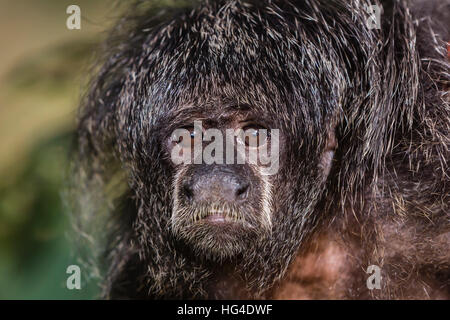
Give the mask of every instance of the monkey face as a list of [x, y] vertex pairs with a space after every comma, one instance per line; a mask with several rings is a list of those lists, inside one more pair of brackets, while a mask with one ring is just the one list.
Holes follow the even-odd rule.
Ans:
[[[173, 207], [170, 219], [170, 228], [175, 238], [179, 239], [203, 256], [221, 259], [235, 256], [243, 252], [253, 252], [256, 244], [270, 241], [274, 223], [278, 225], [284, 223], [284, 215], [290, 208], [274, 206], [274, 196], [279, 199], [290, 197], [297, 187], [286, 183], [286, 176], [296, 176], [301, 173], [302, 181], [321, 183], [322, 179], [311, 178], [317, 171], [294, 166], [296, 162], [286, 155], [286, 149], [301, 149], [297, 143], [286, 144], [287, 129], [283, 129], [281, 134], [276, 124], [248, 111], [241, 111], [241, 107], [228, 112], [223, 110], [217, 111], [207, 109], [200, 115], [195, 111], [185, 107], [179, 116], [183, 121], [171, 120], [179, 127], [165, 137], [165, 148], [171, 159], [173, 175], [172, 190]], [[312, 161], [322, 168], [317, 168], [322, 178], [328, 174], [332, 156], [325, 152], [321, 161]]]
[[[231, 257], [249, 248], [257, 239], [270, 234], [272, 228], [271, 211], [271, 184], [269, 174], [278, 165], [279, 147], [279, 135], [252, 121], [247, 120], [244, 115], [234, 113], [231, 117], [216, 124], [217, 128], [204, 127], [196, 120], [194, 126], [187, 126], [183, 135], [170, 136], [167, 142], [167, 149], [171, 153], [173, 162], [178, 163], [174, 168], [175, 172], [173, 183], [173, 210], [171, 218], [171, 227], [175, 236], [193, 246], [194, 250], [216, 258]], [[212, 123], [212, 119], [203, 118], [206, 124]]]

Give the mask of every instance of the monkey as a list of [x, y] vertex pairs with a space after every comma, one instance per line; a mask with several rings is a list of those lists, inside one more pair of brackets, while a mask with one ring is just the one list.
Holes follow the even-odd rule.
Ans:
[[[449, 71], [446, 44], [450, 39], [450, 1], [365, 0], [204, 0], [165, 6], [149, 1], [136, 1], [118, 21], [103, 45], [94, 73], [80, 106], [70, 190], [74, 230], [81, 255], [95, 277], [101, 278], [101, 298], [110, 299], [450, 299], [449, 144], [450, 140]], [[267, 164], [236, 161], [238, 154], [258, 152], [265, 147], [279, 167], [268, 173]], [[211, 154], [217, 162], [195, 161], [214, 139], [216, 149]], [[368, 288], [370, 270], [376, 267], [380, 270], [379, 288]], [[218, 149], [222, 144], [230, 153], [231, 165]], [[218, 139], [231, 131], [231, 143]], [[378, 25], [372, 9], [380, 9]], [[173, 161], [182, 154], [185, 161]]]

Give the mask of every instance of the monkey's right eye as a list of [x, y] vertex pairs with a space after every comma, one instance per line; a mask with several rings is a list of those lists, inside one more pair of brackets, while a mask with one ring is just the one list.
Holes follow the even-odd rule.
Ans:
[[179, 144], [180, 144], [182, 148], [192, 148], [194, 142], [194, 138], [198, 136], [199, 134], [201, 137], [202, 132], [198, 132], [198, 129], [197, 129], [193, 127], [189, 127], [181, 129], [184, 130], [188, 130], [187, 134], [182, 134], [178, 136], [178, 138], [173, 139], [174, 143]]

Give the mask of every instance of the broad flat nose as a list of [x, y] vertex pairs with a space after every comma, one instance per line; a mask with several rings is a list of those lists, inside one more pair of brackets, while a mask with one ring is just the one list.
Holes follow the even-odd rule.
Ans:
[[200, 173], [193, 176], [187, 181], [183, 183], [182, 191], [187, 199], [193, 202], [224, 202], [235, 203], [244, 201], [247, 197], [249, 192], [250, 184], [244, 177], [240, 177], [233, 173], [216, 170], [212, 172]]

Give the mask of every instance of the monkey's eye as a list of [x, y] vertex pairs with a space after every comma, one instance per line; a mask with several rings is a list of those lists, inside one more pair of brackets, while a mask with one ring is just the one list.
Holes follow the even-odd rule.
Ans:
[[188, 130], [189, 134], [189, 138], [187, 140], [186, 138], [188, 137], [179, 136], [179, 137], [175, 142], [175, 143], [180, 144], [182, 148], [192, 148], [194, 142], [194, 138], [198, 136], [199, 134], [201, 137], [202, 133], [202, 132], [197, 129], [193, 127], [187, 127], [182, 129]]
[[267, 129], [261, 126], [257, 125], [248, 125], [244, 127], [243, 128], [243, 139], [242, 139], [246, 146], [252, 148], [258, 148], [264, 146], [267, 142], [270, 136], [270, 135]]

